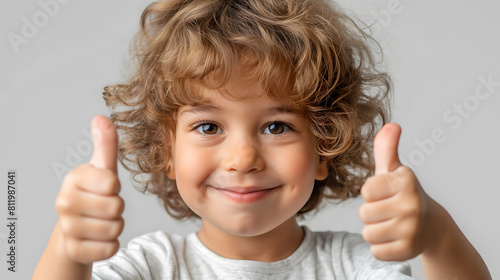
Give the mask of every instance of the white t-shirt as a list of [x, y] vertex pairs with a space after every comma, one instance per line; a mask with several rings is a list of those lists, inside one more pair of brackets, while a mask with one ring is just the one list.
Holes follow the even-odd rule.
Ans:
[[383, 262], [374, 258], [369, 251], [369, 244], [365, 242], [359, 234], [340, 232], [313, 232], [304, 226], [305, 235], [303, 241], [297, 250], [286, 259], [271, 263], [243, 260], [226, 259], [216, 254], [203, 245], [194, 232], [186, 236], [174, 235], [169, 235], [159, 231], [142, 235], [131, 240], [126, 248], [120, 249], [118, 253], [110, 259], [94, 263], [92, 279], [141, 279], [145, 280], [154, 279], [298, 279], [302, 280], [315, 279], [411, 279], [410, 267], [407, 263], [389, 262]]

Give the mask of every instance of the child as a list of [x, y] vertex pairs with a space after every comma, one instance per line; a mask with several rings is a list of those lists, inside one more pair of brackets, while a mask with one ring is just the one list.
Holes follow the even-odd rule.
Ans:
[[[390, 82], [386, 74], [378, 71], [367, 41], [369, 37], [335, 6], [319, 0], [234, 0], [166, 0], [152, 3], [143, 13], [135, 47], [138, 69], [127, 84], [105, 87], [105, 100], [115, 111], [110, 117], [122, 135], [120, 146], [114, 124], [101, 115], [92, 121], [95, 148], [90, 163], [78, 167], [67, 174], [56, 202], [59, 218], [47, 247], [33, 275], [33, 279], [345, 279], [408, 279], [409, 267], [403, 261], [420, 255], [427, 279], [490, 279], [486, 265], [444, 209], [424, 192], [412, 171], [399, 162], [397, 150], [401, 127], [391, 123], [384, 125], [373, 141], [374, 166], [370, 146], [379, 121], [387, 123], [386, 103]], [[122, 231], [124, 202], [119, 196], [120, 186], [117, 175], [117, 158], [135, 175], [150, 174], [143, 186], [163, 200], [166, 210], [176, 218], [202, 218], [201, 230], [185, 237], [157, 232], [134, 238], [125, 249], [119, 250], [118, 237]], [[366, 200], [358, 213], [366, 224], [362, 236], [343, 232], [314, 232], [297, 224], [297, 217], [315, 209], [323, 198], [341, 200], [360, 195]]]

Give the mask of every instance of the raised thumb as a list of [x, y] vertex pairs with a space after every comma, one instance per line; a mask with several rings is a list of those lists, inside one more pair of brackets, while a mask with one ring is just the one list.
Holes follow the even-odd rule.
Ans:
[[401, 127], [394, 123], [389, 123], [384, 125], [376, 135], [374, 139], [373, 145], [373, 149], [375, 161], [375, 175], [388, 173], [393, 171], [402, 165], [399, 159], [398, 152], [398, 146], [401, 133]]
[[90, 163], [97, 168], [106, 169], [110, 170], [117, 173], [117, 163], [118, 141], [118, 137], [116, 129], [113, 123], [105, 116], [100, 115], [93, 118], [91, 125], [92, 135], [94, 146], [93, 154]]

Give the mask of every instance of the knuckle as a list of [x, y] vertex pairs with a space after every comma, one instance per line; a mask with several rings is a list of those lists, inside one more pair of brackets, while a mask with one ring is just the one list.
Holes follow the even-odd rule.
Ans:
[[116, 236], [118, 237], [123, 231], [125, 225], [123, 217], [122, 219], [121, 217], [117, 223], [117, 231]]
[[102, 259], [107, 259], [111, 257], [118, 252], [119, 248], [119, 242], [120, 241], [116, 240], [111, 242], [106, 242], [104, 246], [102, 246], [101, 250], [101, 254]]
[[119, 180], [116, 174], [109, 170], [99, 170], [103, 172], [103, 175], [104, 179], [102, 184], [104, 185], [102, 186], [105, 191], [105, 192], [110, 194], [115, 193], [115, 191], [119, 186], [120, 185]]
[[368, 185], [365, 181], [365, 183], [360, 190], [360, 194], [365, 200], [367, 197], [369, 192], [368, 189]]
[[73, 196], [66, 192], [61, 192], [57, 198], [55, 202], [55, 207], [57, 212], [61, 215], [66, 213], [71, 212], [71, 210], [74, 205], [73, 200], [74, 202]]
[[109, 216], [113, 218], [116, 218], [121, 217], [122, 214], [124, 210], [124, 202], [122, 198], [118, 196], [114, 196], [116, 197], [113, 197], [109, 204], [108, 211]]
[[83, 260], [84, 253], [82, 251], [81, 241], [80, 240], [72, 239], [67, 239], [66, 242], [66, 252], [70, 258], [78, 262], [82, 262]]
[[102, 173], [103, 171], [105, 175], [110, 184], [113, 184], [118, 182], [118, 177], [113, 171], [106, 169], [102, 170], [101, 168]]
[[119, 219], [116, 221], [110, 222], [108, 223], [100, 229], [101, 235], [107, 237], [106, 240], [114, 240], [118, 238], [122, 231], [124, 226], [123, 219]]
[[66, 252], [69, 257], [74, 260], [81, 263], [91, 263], [95, 261], [100, 261], [112, 257], [119, 249], [119, 241], [117, 240], [112, 241], [108, 242], [101, 242], [97, 243], [93, 242], [86, 244], [81, 240], [77, 239], [67, 239], [66, 242]]
[[371, 197], [373, 182], [373, 177], [372, 179], [371, 177], [367, 179], [361, 188], [360, 193], [362, 197], [366, 200], [369, 200]]
[[414, 174], [411, 168], [410, 168], [406, 166], [401, 166], [399, 171], [402, 176], [403, 174], [403, 177], [407, 177], [410, 178], [414, 176]]
[[118, 213], [118, 214], [121, 218], [122, 213], [123, 214], [125, 207], [125, 203], [123, 199], [119, 196], [117, 197], [118, 199], [118, 206], [117, 206], [119, 210]]
[[370, 245], [370, 250], [371, 254], [377, 259], [380, 260], [385, 260], [387, 257], [387, 255], [383, 253], [382, 249], [381, 251], [381, 246], [376, 246], [372, 245], [371, 247]]
[[121, 181], [120, 183], [119, 179], [115, 173], [116, 182], [114, 186], [115, 186], [115, 190], [114, 188], [115, 193], [119, 193], [121, 190]]
[[69, 218], [63, 217], [61, 217], [60, 220], [60, 226], [61, 230], [65, 236], [73, 236], [75, 231], [74, 230], [75, 226], [73, 220]]
[[75, 182], [77, 177], [78, 177], [78, 170], [76, 168], [69, 171], [68, 171], [63, 180], [63, 186], [68, 185], [66, 184], [71, 184]]
[[367, 207], [368, 208], [366, 204], [362, 204], [359, 209], [358, 212], [360, 218], [365, 224], [368, 220], [369, 214]]
[[119, 238], [118, 237], [121, 233], [123, 231], [124, 225], [123, 219], [119, 219], [119, 220], [114, 222], [112, 226], [110, 231], [110, 235], [115, 238]]
[[398, 174], [397, 179], [398, 183], [403, 187], [407, 189], [414, 189], [415, 187], [415, 180], [416, 178], [412, 170], [406, 166], [402, 166], [400, 170], [398, 170]]
[[55, 203], [55, 208], [56, 210], [59, 214], [60, 215], [63, 213], [65, 213], [68, 206], [68, 205], [64, 199], [59, 196], [56, 200]]
[[362, 232], [361, 233], [364, 240], [369, 243], [373, 243], [373, 234], [370, 228], [371, 227], [365, 226], [362, 230]]

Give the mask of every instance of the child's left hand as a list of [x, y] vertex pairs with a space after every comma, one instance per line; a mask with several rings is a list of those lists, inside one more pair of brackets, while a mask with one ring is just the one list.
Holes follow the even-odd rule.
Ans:
[[366, 202], [360, 207], [359, 212], [362, 221], [366, 224], [362, 232], [365, 241], [372, 244], [370, 249], [373, 256], [378, 259], [386, 261], [402, 261], [410, 259], [420, 254], [430, 247], [433, 239], [430, 233], [428, 227], [432, 228], [430, 218], [434, 201], [424, 192], [412, 170], [400, 163], [397, 150], [401, 129], [397, 124], [391, 123], [385, 125], [377, 134], [374, 140], [375, 175], [366, 180], [361, 189], [361, 194]]

